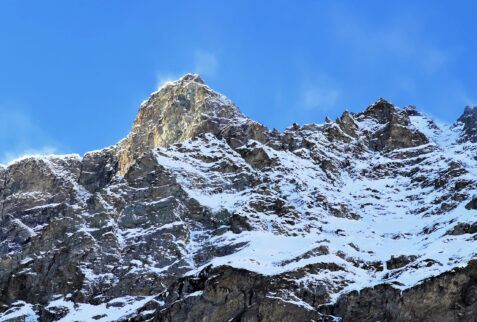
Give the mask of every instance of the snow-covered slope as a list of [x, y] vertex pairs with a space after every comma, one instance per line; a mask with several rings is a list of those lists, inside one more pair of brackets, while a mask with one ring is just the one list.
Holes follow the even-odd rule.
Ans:
[[80, 156], [25, 158], [0, 169], [1, 208], [0, 247], [1, 321], [22, 317], [33, 320], [87, 320], [112, 321], [129, 318], [137, 320], [228, 320], [232, 319], [331, 320], [338, 318], [330, 307], [353, 291], [387, 283], [397, 290], [412, 289], [427, 279], [466, 265], [475, 257], [477, 229], [477, 200], [474, 194], [477, 182], [476, 144], [470, 139], [468, 118], [453, 125], [437, 123], [412, 107], [400, 109], [381, 99], [359, 114], [345, 112], [339, 119], [322, 124], [294, 125], [280, 134], [245, 118], [229, 100], [211, 90], [198, 76], [188, 75], [157, 92], [142, 105], [130, 136], [115, 146]]

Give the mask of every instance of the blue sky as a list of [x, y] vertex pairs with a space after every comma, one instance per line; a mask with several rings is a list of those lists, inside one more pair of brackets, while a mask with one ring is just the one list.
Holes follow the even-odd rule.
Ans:
[[477, 7], [474, 1], [428, 1], [417, 4], [413, 1], [348, 1], [20, 1], [6, 0], [0, 2], [0, 163], [26, 153], [82, 153], [114, 144], [127, 135], [141, 102], [163, 82], [177, 78], [188, 72], [200, 73], [210, 86], [232, 99], [246, 115], [272, 128], [283, 129], [293, 123], [321, 123], [325, 116], [337, 117], [346, 109], [358, 112], [382, 96], [398, 106], [413, 105], [441, 120], [452, 122], [462, 113], [464, 106], [477, 103], [477, 65], [474, 58], [477, 51], [475, 14]]

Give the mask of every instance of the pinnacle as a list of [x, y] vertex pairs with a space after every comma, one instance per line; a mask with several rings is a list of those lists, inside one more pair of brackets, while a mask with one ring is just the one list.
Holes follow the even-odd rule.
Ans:
[[363, 113], [363, 115], [374, 118], [375, 119], [380, 123], [385, 123], [389, 122], [396, 111], [396, 109], [391, 103], [386, 100], [382, 98], [381, 98], [367, 108]]

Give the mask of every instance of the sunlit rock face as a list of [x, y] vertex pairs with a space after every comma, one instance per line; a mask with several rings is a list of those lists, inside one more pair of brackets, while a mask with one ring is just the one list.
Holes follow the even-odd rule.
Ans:
[[124, 175], [129, 167], [144, 153], [155, 147], [163, 147], [190, 139], [201, 133], [211, 133], [218, 137], [225, 137], [232, 146], [239, 146], [246, 143], [248, 139], [255, 139], [259, 141], [267, 141], [268, 130], [262, 125], [246, 118], [230, 100], [209, 88], [199, 76], [188, 74], [177, 81], [166, 84], [142, 104], [130, 133], [127, 138], [119, 143], [120, 152], [119, 157], [119, 174]]
[[438, 124], [412, 106], [399, 108], [381, 98], [359, 113], [345, 111], [338, 119], [320, 124], [293, 125], [279, 133], [245, 117], [231, 101], [208, 87], [199, 76], [190, 74], [165, 85], [142, 104], [130, 134], [116, 145], [83, 155], [27, 157], [0, 167], [0, 321], [82, 321], [144, 321], [337, 321], [473, 321], [477, 313], [475, 254], [477, 235], [477, 161], [475, 108], [468, 108], [454, 125]]

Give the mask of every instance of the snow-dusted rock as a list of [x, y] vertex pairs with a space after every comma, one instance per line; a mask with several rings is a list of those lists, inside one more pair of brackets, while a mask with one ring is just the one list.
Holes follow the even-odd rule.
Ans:
[[[401, 109], [381, 99], [360, 113], [345, 112], [335, 122], [291, 126], [280, 134], [246, 118], [231, 101], [209, 88], [198, 75], [188, 75], [161, 88], [142, 104], [129, 136], [114, 146], [80, 156], [27, 157], [0, 168], [0, 319], [117, 321], [121, 319], [170, 321], [199, 320], [331, 321], [339, 317], [349, 320], [420, 320], [471, 321], [477, 301], [475, 261], [476, 231], [475, 190], [477, 186], [476, 145], [468, 131], [477, 125], [469, 108], [455, 125], [438, 124], [411, 106]], [[417, 298], [427, 299], [419, 305]]]
[[457, 120], [456, 125], [463, 125], [463, 130], [462, 141], [469, 141], [473, 143], [477, 143], [477, 106], [471, 107], [467, 106], [464, 111], [463, 115]]

